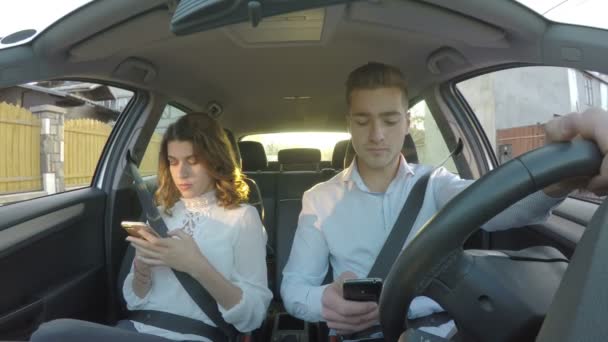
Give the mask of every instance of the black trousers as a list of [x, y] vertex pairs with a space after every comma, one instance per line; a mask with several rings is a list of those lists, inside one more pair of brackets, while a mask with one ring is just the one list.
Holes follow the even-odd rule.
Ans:
[[119, 321], [117, 325], [113, 327], [85, 321], [70, 319], [58, 319], [49, 322], [43, 323], [31, 337], [31, 342], [75, 342], [79, 341], [88, 342], [104, 342], [108, 341], [125, 342], [129, 341], [136, 342], [168, 342], [172, 340], [154, 335], [137, 332], [131, 321], [125, 320]]

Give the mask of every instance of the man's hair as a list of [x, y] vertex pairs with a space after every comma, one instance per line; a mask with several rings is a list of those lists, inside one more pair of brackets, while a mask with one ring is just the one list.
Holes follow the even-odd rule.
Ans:
[[156, 195], [157, 204], [161, 205], [168, 214], [175, 203], [179, 200], [180, 194], [171, 176], [168, 158], [168, 143], [172, 141], [184, 141], [191, 142], [196, 159], [202, 162], [207, 171], [214, 181], [216, 196], [220, 205], [226, 208], [233, 208], [248, 199], [249, 188], [240, 169], [237, 165], [235, 155], [225, 132], [218, 122], [203, 112], [192, 112], [180, 118], [174, 123], [170, 125], [165, 133], [161, 143], [159, 155], [159, 169], [158, 173], [159, 185]]
[[368, 62], [368, 63], [357, 68], [350, 73], [346, 82], [346, 96], [347, 104], [350, 105], [352, 91], [359, 89], [397, 88], [402, 92], [404, 105], [408, 103], [407, 83], [403, 74], [397, 67], [378, 62]]

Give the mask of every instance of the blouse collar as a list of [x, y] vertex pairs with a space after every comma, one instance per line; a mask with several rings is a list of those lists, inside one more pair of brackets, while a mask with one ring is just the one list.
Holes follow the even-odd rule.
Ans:
[[210, 206], [214, 205], [217, 201], [215, 189], [208, 192], [196, 197], [190, 198], [181, 198], [182, 203], [183, 202], [186, 209], [191, 212], [203, 212], [208, 210]]

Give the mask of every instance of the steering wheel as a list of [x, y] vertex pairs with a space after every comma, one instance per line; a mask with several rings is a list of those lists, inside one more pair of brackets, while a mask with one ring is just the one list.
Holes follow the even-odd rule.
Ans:
[[[510, 275], [498, 281], [493, 281], [501, 272], [498, 266], [489, 267], [481, 277], [478, 271], [479, 259], [463, 250], [463, 244], [480, 226], [516, 202], [535, 192], [561, 180], [579, 176], [592, 176], [598, 173], [602, 157], [596, 145], [588, 141], [580, 141], [550, 144], [509, 161], [485, 175], [455, 197], [427, 222], [417, 235], [398, 257], [385, 281], [380, 300], [380, 320], [386, 341], [396, 341], [407, 326], [405, 319], [411, 302], [416, 296], [427, 295], [440, 303], [452, 316], [461, 328], [461, 322], [467, 320], [466, 314], [476, 313], [476, 317], [470, 317], [464, 327], [478, 340], [504, 341], [512, 339], [517, 333], [507, 331], [501, 333], [501, 329], [519, 329], [522, 325], [510, 325], [504, 321], [497, 320], [496, 316], [516, 320], [514, 310], [501, 314], [501, 305], [514, 307], [525, 306], [530, 297], [517, 297], [489, 298], [483, 295], [484, 291], [499, 293], [507, 288], [501, 287], [505, 279], [517, 278]], [[572, 287], [576, 281], [567, 279], [592, 271], [584, 262], [576, 263], [576, 256], [583, 246], [583, 236], [545, 320], [541, 335], [549, 336], [553, 334], [563, 340], [564, 335], [555, 335], [555, 331], [566, 328], [555, 319], [567, 306], [576, 318], [572, 295], [572, 288], [564, 289], [569, 283]], [[475, 302], [450, 301], [443, 298], [466, 284], [480, 293]], [[602, 205], [591, 222], [584, 235], [599, 230], [598, 225], [608, 220], [608, 211]], [[463, 305], [466, 310], [449, 310]], [[583, 267], [582, 271], [572, 271], [573, 267]], [[541, 319], [532, 337], [536, 336]], [[597, 237], [588, 243], [598, 243]], [[467, 305], [476, 310], [466, 311]], [[551, 304], [552, 292], [546, 307]], [[562, 310], [551, 311], [556, 306]], [[559, 279], [554, 287], [559, 286]], [[539, 276], [531, 276], [537, 280]], [[607, 316], [601, 315], [600, 320]]]

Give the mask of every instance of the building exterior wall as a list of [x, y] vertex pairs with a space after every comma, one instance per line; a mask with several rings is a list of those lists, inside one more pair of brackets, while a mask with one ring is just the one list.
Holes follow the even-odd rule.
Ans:
[[[522, 146], [528, 146], [532, 140], [535, 147], [542, 140], [538, 137], [531, 138], [529, 132], [534, 131], [538, 135], [539, 124], [543, 124], [555, 117], [575, 111], [582, 111], [591, 107], [602, 107], [608, 110], [608, 77], [595, 73], [559, 67], [536, 66], [507, 69], [480, 76], [461, 82], [458, 87], [477, 117], [498, 155], [504, 154], [508, 140], [513, 142], [519, 137], [527, 142], [518, 142], [516, 146], [511, 146], [513, 155], [519, 155]], [[588, 100], [588, 88], [591, 95]]]
[[495, 80], [494, 85], [494, 94], [496, 125], [495, 130], [527, 126], [547, 122], [556, 115], [562, 115], [570, 112], [570, 101], [567, 69], [555, 67], [525, 67], [500, 71], [492, 74]]
[[496, 118], [495, 89], [494, 85], [495, 81], [493, 74], [485, 74], [459, 83], [457, 87], [467, 101], [472, 110], [476, 115], [482, 127], [486, 133], [490, 142], [494, 144], [496, 140]]
[[[52, 95], [34, 90], [18, 87], [10, 87], [8, 88], [0, 89], [0, 103], [3, 102], [22, 107], [28, 110], [35, 107], [49, 105], [60, 107], [65, 109], [65, 119], [70, 120], [75, 119], [88, 118], [104, 122], [108, 122], [109, 118], [108, 112], [103, 112], [90, 104], [86, 104], [78, 106], [62, 106], [62, 97]], [[103, 106], [106, 102], [114, 104], [109, 108], [122, 111], [132, 96], [132, 92], [120, 89], [119, 88], [117, 93], [120, 97], [115, 100], [102, 101], [99, 103]]]
[[0, 89], [0, 102], [4, 102], [22, 107], [28, 110], [33, 107], [44, 105], [55, 105], [59, 98], [28, 89], [17, 87], [10, 87], [8, 88]]

